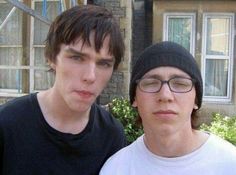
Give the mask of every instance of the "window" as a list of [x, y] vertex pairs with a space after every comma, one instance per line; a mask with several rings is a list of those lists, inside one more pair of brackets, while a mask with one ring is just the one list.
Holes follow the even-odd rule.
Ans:
[[[44, 57], [44, 41], [46, 38], [49, 29], [49, 25], [46, 24], [37, 19], [32, 17], [31, 32], [31, 36], [33, 36], [31, 39], [31, 48], [30, 61], [32, 69], [30, 69], [30, 92], [38, 91], [46, 89], [52, 86], [54, 79], [53, 73], [46, 71], [50, 68], [46, 67], [45, 68], [46, 63], [46, 59]], [[35, 0], [33, 1], [32, 2], [32, 8], [36, 11], [45, 15], [48, 19], [52, 21], [60, 12], [63, 5], [60, 4], [60, 1], [47, 0], [45, 5], [45, 1], [39, 0]], [[46, 5], [46, 10], [42, 7], [45, 7]]]
[[26, 61], [22, 57], [22, 12], [8, 3], [4, 1], [0, 1], [0, 81], [0, 93], [21, 93], [23, 88], [21, 84], [24, 80], [22, 76], [25, 72], [23, 69]]
[[181, 45], [191, 52], [191, 54], [194, 55], [195, 41], [195, 18], [196, 18], [194, 13], [165, 13], [164, 16], [164, 30], [163, 28], [164, 34], [164, 41], [172, 41], [177, 43]]
[[232, 77], [233, 47], [233, 29], [234, 23], [233, 25], [234, 18], [233, 14], [219, 14], [209, 13], [203, 15], [203, 27], [202, 62], [202, 67], [204, 87], [204, 101], [221, 101], [228, 102], [231, 100], [232, 90]]
[[[31, 32], [30, 35], [26, 34], [30, 32], [28, 28], [25, 27], [25, 21], [23, 16], [23, 12], [5, 1], [0, 0], [0, 80], [0, 96], [12, 97], [17, 96], [28, 93], [42, 90], [50, 87], [53, 83], [53, 73], [47, 71], [48, 67], [47, 68], [44, 56], [44, 41], [48, 32], [49, 26], [38, 20], [32, 17], [31, 16], [30, 28]], [[31, 5], [33, 9], [34, 9], [41, 14], [44, 12], [49, 20], [53, 20], [55, 16], [59, 14], [61, 9], [61, 5], [59, 0], [47, 0], [46, 5], [44, 0], [33, 0]], [[26, 41], [25, 36], [29, 36], [30, 38], [30, 44], [22, 44]], [[25, 56], [25, 52], [30, 52], [29, 57]], [[46, 7], [43, 10], [43, 5]]]

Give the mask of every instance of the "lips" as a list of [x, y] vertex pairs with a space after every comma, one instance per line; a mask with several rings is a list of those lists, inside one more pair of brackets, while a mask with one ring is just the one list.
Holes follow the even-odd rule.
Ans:
[[162, 118], [166, 118], [173, 117], [177, 115], [177, 112], [176, 112], [172, 110], [160, 110], [153, 113], [153, 114], [158, 117]]
[[177, 114], [177, 113], [171, 110], [160, 110], [156, 112], [153, 113], [158, 114]]
[[80, 90], [75, 92], [80, 96], [84, 98], [89, 98], [95, 95], [93, 94], [95, 93], [89, 92], [91, 91]]

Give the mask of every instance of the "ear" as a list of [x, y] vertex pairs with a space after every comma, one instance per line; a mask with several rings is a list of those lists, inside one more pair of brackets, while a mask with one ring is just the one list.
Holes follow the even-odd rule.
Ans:
[[137, 106], [136, 98], [134, 98], [134, 100], [132, 104], [132, 107], [136, 108]]
[[50, 61], [49, 65], [51, 68], [52, 69], [55, 71], [56, 67], [55, 63], [51, 62]]
[[199, 107], [195, 104], [194, 103], [193, 109], [197, 110], [198, 108]]

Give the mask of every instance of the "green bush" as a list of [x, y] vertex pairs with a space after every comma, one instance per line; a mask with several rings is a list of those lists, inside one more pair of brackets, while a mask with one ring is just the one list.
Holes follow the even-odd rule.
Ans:
[[127, 139], [128, 144], [132, 143], [138, 137], [143, 134], [143, 131], [141, 125], [136, 122], [138, 114], [136, 110], [131, 106], [129, 100], [128, 100], [124, 98], [114, 98], [111, 103], [108, 104], [109, 110], [115, 118], [116, 118], [122, 123], [124, 127], [124, 131]]
[[230, 142], [235, 145], [236, 145], [236, 116], [231, 117], [225, 116], [222, 115], [218, 113], [214, 113], [212, 116], [212, 120], [210, 124], [211, 125], [203, 124], [200, 126], [200, 130], [207, 131], [211, 133], [213, 133]]

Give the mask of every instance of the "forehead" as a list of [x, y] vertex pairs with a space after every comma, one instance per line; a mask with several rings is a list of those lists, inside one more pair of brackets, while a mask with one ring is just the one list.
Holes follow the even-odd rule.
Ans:
[[190, 75], [189, 75], [185, 72], [178, 68], [169, 66], [162, 66], [160, 67], [154, 68], [145, 73], [143, 77], [151, 76], [154, 75], [158, 76], [162, 78], [170, 78], [174, 76], [181, 76], [191, 78]]
[[[83, 38], [82, 36], [78, 36], [72, 43], [69, 44], [72, 45], [81, 45], [93, 47], [95, 48], [96, 39], [95, 32], [94, 31], [90, 32], [90, 33], [88, 38]], [[109, 34], [105, 36], [103, 42], [101, 43], [102, 45], [102, 47], [108, 47], [109, 49], [110, 41], [110, 36]]]
[[92, 37], [91, 36], [90, 43], [86, 42], [80, 38], [76, 39], [75, 42], [68, 44], [69, 45], [62, 44], [60, 48], [61, 48], [60, 53], [64, 54], [75, 55], [83, 56], [83, 58], [87, 58], [99, 60], [102, 59], [110, 60], [114, 61], [114, 55], [110, 54], [109, 49], [108, 43], [109, 41], [109, 37], [106, 37], [104, 40], [102, 47], [98, 51], [96, 50], [94, 41]]
[[91, 52], [92, 49], [94, 52], [109, 56], [113, 56], [109, 51], [110, 39], [110, 35], [106, 36], [101, 44], [100, 49], [97, 47], [95, 39], [94, 32], [91, 32], [90, 36], [89, 37], [89, 41], [81, 37], [79, 37], [73, 42], [67, 45], [69, 47], [74, 49], [75, 50], [82, 52]]

